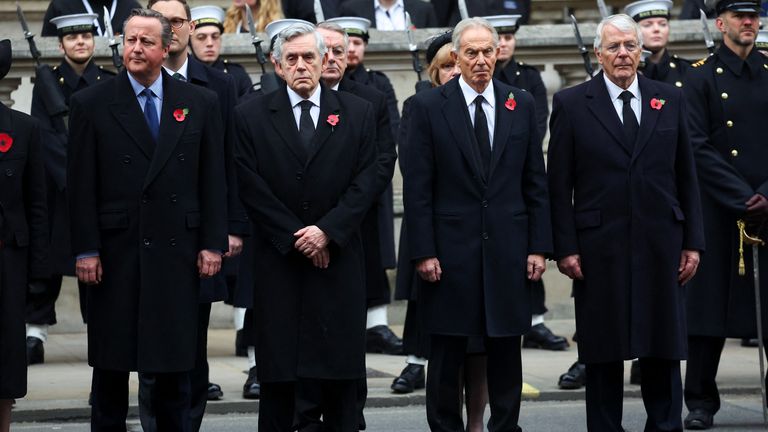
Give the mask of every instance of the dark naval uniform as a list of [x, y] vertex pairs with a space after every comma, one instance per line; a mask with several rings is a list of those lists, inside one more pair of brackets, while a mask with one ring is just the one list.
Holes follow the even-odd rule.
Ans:
[[682, 89], [686, 75], [691, 68], [691, 62], [676, 55], [670, 55], [668, 50], [665, 49], [663, 57], [658, 63], [645, 62], [640, 65], [638, 71], [648, 78], [654, 80], [664, 82]]
[[234, 79], [237, 90], [237, 95], [240, 100], [246, 95], [253, 92], [253, 84], [249, 75], [243, 66], [237, 63], [233, 63], [219, 57], [214, 63], [210, 65], [213, 68], [231, 75]]
[[[68, 134], [65, 116], [50, 117], [45, 109], [40, 87], [34, 86], [31, 115], [39, 121], [41, 138], [42, 154], [46, 171], [49, 227], [50, 231], [50, 254], [49, 258], [52, 277], [47, 282], [43, 292], [30, 292], [27, 299], [26, 320], [27, 324], [48, 325], [56, 324], [55, 302], [60, 292], [63, 275], [74, 276], [74, 258], [71, 253], [69, 223], [66, 192], [66, 162], [68, 143]], [[98, 66], [91, 60], [80, 77], [64, 59], [60, 65], [53, 68], [53, 73], [56, 78], [68, 106], [72, 94], [100, 81], [112, 78], [115, 74]], [[81, 286], [80, 300], [83, 319], [85, 316], [85, 295]]]
[[[52, 0], [49, 5], [44, 17], [41, 36], [57, 36], [57, 27], [49, 21], [53, 18], [72, 14], [91, 13], [86, 8], [82, 0], [78, 1], [74, 0]], [[111, 21], [112, 27], [117, 34], [122, 33], [124, 21], [128, 18], [132, 9], [143, 7], [137, 0], [117, 0], [115, 4], [115, 9]], [[106, 7], [111, 10], [113, 2], [112, 0], [88, 0], [89, 5], [94, 13], [98, 15], [97, 19], [103, 31], [103, 8]], [[97, 36], [103, 33], [97, 31]]]
[[[378, 205], [378, 235], [382, 266], [374, 271], [382, 273], [382, 277], [375, 278], [380, 283], [376, 284], [368, 283], [367, 307], [369, 308], [390, 303], [390, 289], [388, 281], [384, 274], [384, 269], [390, 269], [396, 267], [396, 261], [394, 241], [394, 226], [393, 193], [391, 183], [374, 205]], [[359, 84], [371, 86], [385, 94], [390, 123], [392, 130], [392, 136], [396, 136], [399, 129], [400, 119], [395, 93], [390, 81], [384, 73], [366, 68], [362, 63], [354, 69], [348, 69], [345, 77]], [[365, 241], [364, 248], [371, 246]], [[370, 283], [373, 278], [368, 278]], [[371, 271], [370, 267], [367, 271]]]
[[[715, 378], [725, 337], [753, 338], [757, 335], [751, 247], [744, 246], [745, 277], [738, 274], [739, 250], [739, 236], [736, 220], [745, 216], [746, 201], [756, 194], [768, 195], [768, 148], [761, 137], [768, 108], [768, 60], [754, 48], [744, 61], [724, 44], [713, 55], [696, 63], [688, 74], [684, 89], [688, 100], [690, 135], [695, 154], [702, 196], [707, 253], [702, 255], [698, 273], [691, 283], [688, 301], [689, 355], [685, 386], [685, 399], [689, 410], [703, 410], [713, 415], [719, 409], [720, 403]], [[763, 317], [768, 313], [768, 281], [763, 279], [761, 289]], [[764, 246], [760, 250], [760, 272], [768, 275], [768, 250]], [[763, 331], [768, 333], [768, 320], [763, 320]], [[766, 238], [764, 229], [761, 238]]]

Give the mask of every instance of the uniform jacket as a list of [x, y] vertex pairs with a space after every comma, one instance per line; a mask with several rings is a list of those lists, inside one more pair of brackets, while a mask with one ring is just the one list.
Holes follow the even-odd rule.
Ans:
[[[191, 370], [194, 364], [199, 288], [197, 257], [200, 250], [227, 250], [227, 211], [221, 116], [213, 115], [219, 108], [215, 93], [174, 79], [163, 71], [163, 92], [159, 140], [154, 142], [125, 71], [109, 82], [90, 87], [72, 97], [70, 123], [71, 136], [68, 169], [73, 251], [75, 255], [91, 251], [99, 251], [103, 268], [103, 281], [88, 290], [88, 334], [89, 364], [103, 369], [150, 372], [177, 372]], [[187, 109], [186, 116], [178, 112]]]
[[[494, 337], [522, 335], [530, 328], [530, 291], [526, 282], [526, 260], [530, 253], [549, 254], [551, 250], [550, 215], [542, 150], [536, 127], [536, 112], [532, 97], [526, 92], [493, 80], [496, 102], [496, 116], [490, 172], [486, 175], [482, 171], [467, 106], [456, 78], [441, 87], [417, 93], [410, 101], [411, 118], [407, 142], [407, 175], [404, 180], [405, 209], [411, 259], [415, 261], [429, 257], [438, 257], [443, 271], [441, 280], [436, 283], [423, 283], [419, 294], [430, 333], [454, 335], [486, 335]], [[504, 104], [511, 92], [517, 103], [514, 110], [507, 109]]]
[[25, 304], [28, 281], [32, 278], [44, 278], [49, 276], [47, 261], [48, 231], [45, 186], [45, 175], [40, 146], [40, 129], [37, 121], [27, 115], [10, 109], [0, 103], [0, 136], [6, 144], [9, 136], [13, 144], [4, 152], [0, 151], [0, 239], [2, 243], [2, 254], [0, 260], [0, 271], [3, 275], [0, 285], [0, 399], [10, 399], [24, 397], [27, 387], [27, 373], [25, 343]]
[[237, 63], [233, 63], [220, 57], [210, 66], [216, 69], [232, 76], [236, 85], [238, 100], [253, 92], [253, 84], [249, 75], [243, 66]]
[[[88, 12], [81, 1], [69, 0], [52, 0], [50, 3], [43, 19], [43, 27], [41, 32], [41, 36], [57, 36], [57, 29], [55, 25], [50, 23], [50, 19], [64, 15], [86, 13]], [[117, 33], [122, 33], [124, 21], [128, 18], [132, 9], [137, 8], [143, 8], [142, 4], [135, 0], [118, 0], [116, 9], [111, 21], [113, 30]], [[106, 6], [109, 10], [112, 4], [112, 0], [88, 0], [94, 13], [98, 15], [97, 19], [103, 30], [103, 7]]]
[[[50, 116], [45, 109], [40, 87], [34, 86], [33, 93], [31, 115], [38, 120], [40, 127], [42, 154], [46, 171], [49, 227], [50, 231], [50, 246], [49, 261], [52, 274], [74, 276], [74, 258], [71, 253], [69, 218], [66, 190], [66, 166], [68, 142], [68, 133], [66, 125], [66, 116]], [[53, 68], [53, 74], [58, 82], [66, 104], [68, 105], [72, 94], [82, 89], [113, 77], [114, 73], [96, 65], [93, 61], [89, 63], [80, 77], [65, 60], [59, 65]]]
[[684, 84], [686, 75], [691, 68], [691, 62], [685, 59], [680, 58], [676, 55], [670, 55], [666, 48], [662, 59], [657, 63], [646, 62], [637, 70], [649, 79], [663, 82], [682, 88]]
[[[404, 8], [410, 15], [413, 26], [417, 28], [425, 28], [438, 27], [437, 20], [433, 6], [429, 3], [421, 0], [404, 0]], [[374, 0], [348, 0], [339, 7], [339, 16], [353, 16], [365, 18], [371, 21], [372, 28], [376, 27]]]
[[[615, 361], [643, 357], [682, 359], [686, 358], [685, 288], [678, 284], [678, 270], [682, 249], [703, 250], [704, 244], [699, 194], [693, 157], [686, 127], [685, 102], [680, 91], [674, 87], [638, 76], [642, 107], [639, 133], [635, 144], [629, 143], [611, 100], [601, 71], [591, 81], [560, 91], [554, 96], [551, 122], [548, 167], [556, 259], [579, 253], [584, 280], [574, 281], [579, 360], [586, 363]], [[660, 110], [650, 107], [653, 98], [666, 100]]]
[[[752, 247], [744, 246], [744, 252], [747, 269], [746, 276], [738, 276], [738, 237], [736, 220], [744, 216], [746, 208], [745, 202], [756, 193], [768, 196], [768, 148], [761, 138], [768, 106], [768, 60], [754, 48], [744, 62], [723, 44], [714, 55], [697, 63], [690, 72], [684, 89], [689, 102], [689, 124], [701, 188], [707, 244], [707, 254], [703, 256], [699, 272], [691, 284], [694, 295], [689, 296], [689, 321], [691, 334], [722, 337], [756, 337], [755, 304], [752, 271]], [[761, 289], [762, 311], [768, 311], [768, 282], [763, 278]], [[762, 246], [760, 266], [761, 272], [768, 272], [768, 254]], [[768, 321], [764, 319], [763, 327], [768, 330]]]
[[[371, 104], [347, 92], [334, 92], [323, 85], [321, 92], [320, 115], [309, 152], [301, 143], [286, 88], [253, 99], [237, 107], [236, 123], [238, 138], [236, 157], [241, 196], [254, 224], [254, 267], [260, 278], [255, 291], [254, 314], [257, 322], [259, 378], [263, 382], [292, 381], [297, 378], [354, 379], [365, 377], [365, 339], [366, 293], [364, 287], [364, 260], [359, 228], [375, 197], [371, 192], [376, 181], [376, 159], [374, 114]], [[329, 236], [330, 266], [326, 269], [318, 269], [294, 247], [296, 230], [315, 224]], [[338, 114], [339, 121], [334, 127], [326, 121], [331, 114]], [[254, 123], [253, 118], [263, 119]]]
[[513, 57], [505, 67], [496, 69], [494, 74], [497, 79], [507, 84], [530, 92], [534, 99], [536, 109], [537, 125], [537, 129], [540, 139], [543, 140], [546, 134], [547, 128], [547, 120], [549, 112], [549, 108], [546, 88], [542, 80], [540, 72], [533, 66], [528, 65], [522, 62], [516, 62]]

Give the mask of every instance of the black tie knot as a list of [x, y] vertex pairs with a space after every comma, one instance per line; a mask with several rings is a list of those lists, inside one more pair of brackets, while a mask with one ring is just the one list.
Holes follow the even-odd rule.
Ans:
[[300, 107], [302, 112], [306, 112], [310, 110], [313, 106], [314, 105], [311, 101], [307, 100], [304, 100], [298, 103]]
[[482, 95], [478, 95], [474, 101], [476, 108], [476, 109], [481, 107], [485, 99], [484, 98]]
[[153, 91], [150, 88], [146, 88], [140, 93], [148, 99], [151, 99], [154, 95]]
[[630, 91], [624, 90], [619, 96], [619, 97], [623, 102], [625, 105], [630, 103], [630, 102], [634, 96]]

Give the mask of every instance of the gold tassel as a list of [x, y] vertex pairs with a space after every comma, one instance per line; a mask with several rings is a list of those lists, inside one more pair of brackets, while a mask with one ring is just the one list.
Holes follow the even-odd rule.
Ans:
[[744, 259], [744, 253], [743, 246], [745, 234], [745, 224], [743, 220], [737, 220], [737, 224], [739, 231], [739, 251], [738, 274], [741, 276], [745, 276], [746, 270]]

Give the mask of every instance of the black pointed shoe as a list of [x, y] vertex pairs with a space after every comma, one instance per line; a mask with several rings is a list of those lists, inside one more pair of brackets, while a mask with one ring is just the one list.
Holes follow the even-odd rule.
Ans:
[[713, 415], [706, 411], [702, 409], [694, 409], [687, 415], [684, 421], [684, 425], [685, 429], [692, 430], [707, 430], [713, 427]]
[[219, 384], [208, 382], [207, 399], [209, 401], [220, 400], [223, 396], [223, 392]]
[[403, 355], [403, 344], [401, 339], [396, 336], [388, 326], [384, 325], [379, 325], [366, 330], [366, 352], [371, 353], [380, 353], [394, 355]]
[[27, 365], [42, 364], [44, 363], [44, 345], [42, 340], [36, 337], [28, 336], [26, 339], [26, 343]]
[[569, 369], [568, 371], [560, 376], [558, 382], [559, 389], [572, 390], [579, 389], [585, 385], [586, 381], [586, 367], [584, 363], [575, 362]]
[[243, 387], [243, 391], [242, 396], [246, 399], [260, 399], [260, 385], [257, 378], [256, 368], [255, 366], [249, 369], [248, 377]]
[[425, 388], [425, 369], [423, 365], [409, 363], [403, 370], [399, 376], [393, 380], [391, 387], [394, 393], [406, 394], [411, 393], [416, 389], [421, 389]]
[[542, 322], [532, 327], [529, 331], [523, 338], [523, 348], [537, 348], [556, 351], [566, 350], [569, 346], [568, 340], [564, 337], [553, 334], [550, 329], [546, 327]]

